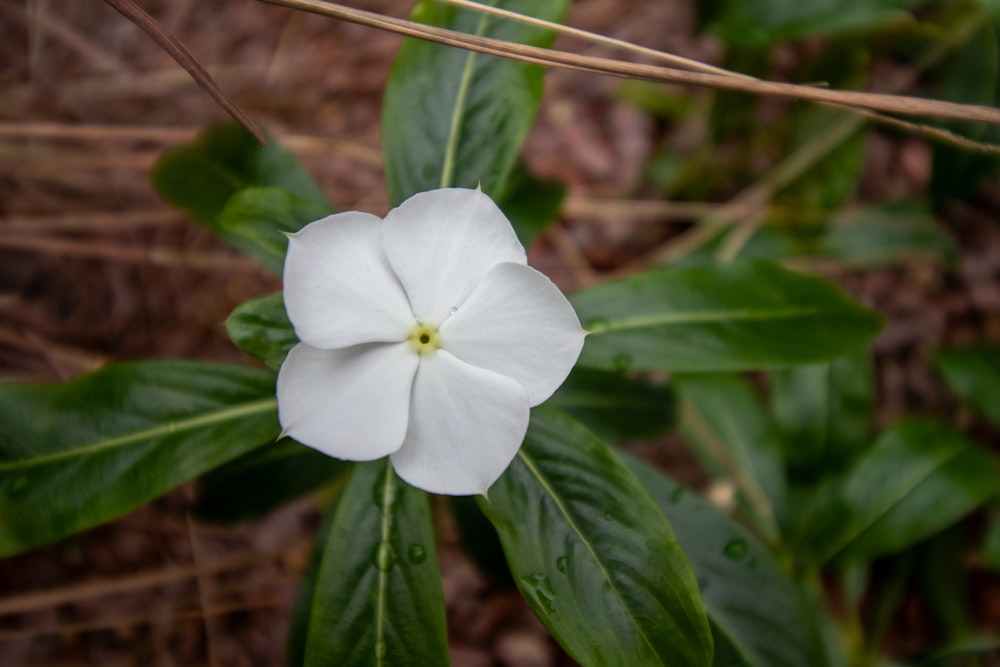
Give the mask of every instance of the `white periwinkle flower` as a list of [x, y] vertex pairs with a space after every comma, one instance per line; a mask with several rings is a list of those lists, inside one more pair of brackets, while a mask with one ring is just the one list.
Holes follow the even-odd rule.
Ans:
[[530, 408], [546, 400], [566, 378], [582, 349], [584, 334], [573, 308], [547, 277], [526, 265], [525, 253], [508, 220], [490, 198], [476, 189], [443, 189], [414, 195], [382, 219], [359, 211], [336, 214], [312, 223], [290, 237], [284, 272], [284, 298], [288, 315], [301, 342], [290, 351], [279, 372], [277, 386], [279, 418], [285, 434], [332, 457], [361, 461], [390, 456], [396, 473], [410, 484], [431, 492], [456, 495], [483, 494], [513, 460], [526, 432]]

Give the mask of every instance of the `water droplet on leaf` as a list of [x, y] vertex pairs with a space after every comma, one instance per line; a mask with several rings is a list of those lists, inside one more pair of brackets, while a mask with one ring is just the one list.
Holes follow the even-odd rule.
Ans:
[[415, 564], [421, 564], [425, 562], [427, 558], [427, 554], [426, 550], [421, 544], [413, 543], [408, 548], [407, 553], [409, 562]]
[[396, 562], [396, 555], [389, 541], [384, 541], [379, 543], [375, 554], [374, 563], [375, 567], [381, 571], [386, 572], [390, 571]]
[[528, 601], [534, 606], [536, 610], [543, 610], [549, 613], [555, 613], [555, 608], [554, 599], [555, 595], [548, 577], [539, 573], [536, 573], [523, 576], [520, 581], [523, 593]]
[[569, 565], [569, 558], [566, 556], [562, 556], [557, 559], [556, 564], [558, 571], [564, 574], [568, 573]]
[[732, 560], [740, 560], [746, 556], [748, 549], [746, 542], [741, 539], [735, 539], [728, 542], [725, 546], [723, 552], [724, 556]]

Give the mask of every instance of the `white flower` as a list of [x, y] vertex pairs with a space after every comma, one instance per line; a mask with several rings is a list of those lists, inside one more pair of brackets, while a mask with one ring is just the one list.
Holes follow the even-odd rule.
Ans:
[[431, 492], [455, 495], [484, 494], [513, 460], [526, 432], [530, 408], [546, 400], [566, 378], [582, 349], [584, 334], [573, 308], [547, 277], [526, 265], [525, 253], [507, 219], [491, 199], [477, 190], [445, 189], [416, 194], [382, 219], [358, 211], [331, 215], [290, 236], [284, 271], [284, 301], [299, 341], [282, 364], [277, 381], [278, 412], [284, 434], [333, 457], [364, 462], [390, 455], [396, 473], [410, 484]]

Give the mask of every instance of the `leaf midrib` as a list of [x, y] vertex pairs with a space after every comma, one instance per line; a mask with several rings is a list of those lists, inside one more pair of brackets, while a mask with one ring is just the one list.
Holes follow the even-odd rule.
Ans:
[[846, 539], [839, 539], [835, 549], [826, 551], [829, 555], [823, 561], [828, 562], [840, 555], [854, 543], [871, 530], [877, 523], [883, 519], [897, 507], [916, 489], [926, 482], [934, 474], [959, 457], [965, 454], [968, 450], [962, 447], [957, 447], [954, 451], [950, 452], [944, 457], [936, 460], [924, 471], [908, 480], [906, 484], [899, 487], [900, 491], [887, 500], [871, 518], [862, 525], [857, 525], [848, 532]]
[[162, 436], [186, 432], [198, 428], [233, 420], [276, 409], [277, 403], [275, 398], [268, 398], [203, 414], [186, 419], [171, 421], [161, 425], [135, 432], [44, 455], [29, 459], [10, 462], [0, 462], [0, 472], [20, 470], [53, 463], [64, 460], [128, 446]]
[[[471, 85], [477, 53], [473, 51], [469, 51], [466, 58], [456, 95], [455, 103], [449, 125], [449, 132], [444, 157], [443, 157], [440, 188], [447, 188], [452, 186], [454, 178], [454, 172], [458, 147], [458, 138], [461, 132], [465, 115], [464, 113], [469, 90]], [[481, 36], [485, 33], [488, 23], [489, 15], [484, 13], [480, 17], [474, 36]], [[488, 4], [493, 7], [497, 2], [494, 0]]]

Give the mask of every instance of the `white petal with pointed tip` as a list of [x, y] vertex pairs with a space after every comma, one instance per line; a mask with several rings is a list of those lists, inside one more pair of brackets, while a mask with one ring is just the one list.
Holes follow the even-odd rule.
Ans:
[[420, 193], [407, 200], [387, 215], [382, 227], [383, 247], [389, 262], [407, 293], [415, 315], [430, 324], [439, 325], [454, 307], [461, 306], [483, 275], [494, 265], [501, 262], [526, 263], [525, 253], [510, 223], [492, 200], [477, 190], [453, 188]]
[[381, 221], [377, 216], [356, 212], [332, 215], [308, 225], [294, 235], [290, 235], [284, 270], [284, 301], [288, 315], [300, 340], [318, 348], [333, 348], [373, 342], [393, 342], [405, 340], [413, 323], [412, 312], [404, 291], [389, 266], [381, 249], [380, 234]]
[[414, 382], [409, 427], [401, 448], [390, 457], [398, 475], [413, 486], [435, 493], [454, 495], [485, 494], [489, 487], [507, 468], [521, 445], [528, 426], [529, 412], [527, 393], [518, 382], [488, 370], [470, 365], [442, 350], [422, 356]]
[[374, 460], [398, 450], [402, 443], [408, 426], [411, 388], [419, 359], [408, 343], [399, 343], [362, 345], [332, 350], [316, 349], [302, 342], [291, 349], [279, 371], [277, 382], [278, 416], [284, 433], [301, 443], [336, 458], [359, 461]]
[[561, 292], [546, 276], [527, 266], [505, 262], [495, 266], [487, 273], [466, 302], [440, 328], [441, 347], [467, 363], [491, 370], [516, 380], [526, 388], [532, 407], [544, 401], [562, 384], [580, 355], [585, 335], [574, 310]]

